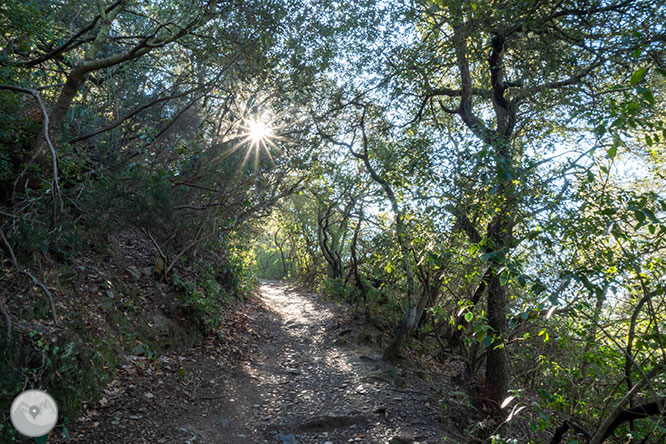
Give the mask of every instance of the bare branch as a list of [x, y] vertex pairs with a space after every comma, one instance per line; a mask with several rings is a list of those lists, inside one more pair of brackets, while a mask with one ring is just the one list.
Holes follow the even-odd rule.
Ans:
[[116, 128], [126, 121], [145, 110], [159, 103], [181, 97], [189, 94], [200, 88], [193, 88], [183, 92], [164, 97], [159, 97], [143, 105], [136, 108], [131, 112], [108, 125], [104, 127], [86, 134], [81, 135], [73, 138], [68, 141], [69, 144], [80, 142]]
[[[37, 102], [43, 117], [42, 128], [43, 136], [50, 150], [52, 157], [52, 172], [53, 176], [52, 181], [53, 209], [52, 222], [55, 225], [58, 203], [62, 211], [63, 205], [58, 178], [58, 162], [56, 152], [49, 135], [49, 117], [43, 102], [39, 93], [35, 89], [26, 88], [10, 85], [0, 85], [0, 89], [29, 94], [33, 96]], [[14, 189], [19, 180], [26, 173], [29, 163], [15, 180]]]
[[4, 296], [0, 301], [0, 312], [3, 316], [5, 320], [6, 328], [6, 334], [8, 339], [11, 338], [12, 326], [11, 318], [5, 304], [4, 300]]

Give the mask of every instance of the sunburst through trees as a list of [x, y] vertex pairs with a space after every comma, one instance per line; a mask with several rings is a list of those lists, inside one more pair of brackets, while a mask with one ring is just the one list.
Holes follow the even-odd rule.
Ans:
[[273, 151], [281, 152], [275, 142], [284, 139], [276, 133], [278, 128], [275, 122], [265, 116], [257, 115], [247, 120], [241, 127], [241, 139], [239, 143], [234, 146], [233, 151], [243, 147], [247, 147], [243, 161], [243, 167], [253, 153], [254, 157], [254, 167], [258, 167], [260, 158], [263, 152], [273, 163]]
[[273, 133], [271, 127], [265, 123], [259, 120], [253, 120], [248, 123], [247, 130], [247, 137], [252, 144], [262, 144], [271, 137]]

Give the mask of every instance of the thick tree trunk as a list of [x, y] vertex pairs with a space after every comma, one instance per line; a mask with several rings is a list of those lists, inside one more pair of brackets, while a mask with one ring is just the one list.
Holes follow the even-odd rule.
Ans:
[[[99, 67], [95, 63], [99, 60], [95, 60], [102, 47], [106, 42], [113, 23], [120, 12], [124, 9], [126, 2], [122, 0], [112, 5], [111, 9], [107, 10], [99, 6], [99, 16], [101, 20], [99, 29], [91, 45], [86, 52], [84, 61], [73, 68], [69, 74], [54, 106], [49, 115], [49, 134], [54, 141], [58, 141], [61, 127], [68, 111], [76, 95], [85, 82], [89, 72], [106, 67], [103, 62]], [[37, 157], [37, 161], [40, 165], [44, 156], [41, 154], [44, 149], [45, 143], [39, 136], [33, 145]], [[123, 58], [119, 58], [118, 63], [124, 61]], [[109, 66], [116, 64], [109, 62]]]
[[392, 340], [386, 349], [383, 354], [385, 359], [394, 359], [399, 357], [402, 350], [410, 333], [416, 326], [418, 322], [417, 311], [417, 307], [410, 305], [407, 312], [396, 329]]
[[50, 114], [50, 132], [52, 137], [57, 134], [76, 95], [85, 82], [86, 78], [86, 73], [76, 67], [70, 74]]
[[[84, 78], [75, 77], [75, 71], [68, 78], [58, 98], [58, 100], [49, 114], [48, 134], [57, 150], [57, 142], [59, 141], [61, 132], [60, 129], [63, 123], [68, 110], [79, 89], [84, 82]], [[48, 152], [46, 140], [40, 132], [32, 143], [33, 161], [37, 165], [44, 171], [49, 171], [51, 160]]]
[[320, 214], [318, 217], [318, 240], [322, 254], [329, 265], [329, 269], [330, 277], [334, 279], [338, 279], [342, 277], [342, 265], [338, 256], [330, 245], [329, 247], [329, 218], [331, 217], [332, 207], [328, 207], [325, 215]]
[[487, 302], [488, 324], [493, 329], [495, 336], [495, 340], [490, 346], [488, 350], [486, 366], [486, 384], [490, 398], [496, 402], [500, 403], [505, 398], [508, 387], [509, 376], [508, 371], [508, 358], [504, 340], [504, 336], [506, 332], [506, 318], [507, 306], [506, 289], [501, 284], [499, 275], [493, 271], [490, 280], [487, 297]]
[[413, 302], [409, 304], [407, 312], [398, 326], [395, 331], [393, 339], [384, 353], [384, 357], [388, 359], [393, 359], [400, 356], [400, 352], [404, 346], [409, 334], [416, 330], [428, 304], [431, 298], [430, 293], [425, 290], [415, 304]]
[[361, 300], [364, 305], [364, 309], [366, 316], [369, 316], [368, 308], [368, 294], [370, 290], [368, 285], [361, 276], [358, 268], [359, 260], [357, 254], [357, 249], [358, 237], [363, 220], [363, 213], [361, 208], [358, 222], [355, 228], [354, 233], [350, 247], [351, 263], [351, 273], [353, 273], [355, 285], [359, 290], [361, 294]]
[[281, 242], [278, 240], [278, 236], [280, 229], [278, 228], [274, 234], [274, 242], [279, 251], [282, 264], [283, 272], [282, 278], [286, 278], [288, 273], [285, 255], [284, 250], [284, 245], [286, 241], [286, 239]]
[[[491, 399], [500, 404], [506, 396], [509, 383], [509, 366], [505, 338], [507, 327], [507, 307], [506, 284], [501, 282], [500, 271], [507, 259], [507, 253], [513, 246], [513, 233], [514, 221], [511, 215], [515, 208], [515, 200], [511, 182], [504, 179], [498, 173], [498, 195], [502, 197], [502, 203], [498, 205], [498, 212], [488, 227], [487, 235], [490, 240], [490, 248], [495, 255], [491, 260], [491, 273], [488, 286], [487, 297], [487, 309], [488, 323], [494, 335], [493, 343], [489, 347], [486, 364], [486, 385]], [[497, 147], [499, 162], [504, 163], [503, 167], [508, 169], [510, 164], [510, 158], [506, 144]]]

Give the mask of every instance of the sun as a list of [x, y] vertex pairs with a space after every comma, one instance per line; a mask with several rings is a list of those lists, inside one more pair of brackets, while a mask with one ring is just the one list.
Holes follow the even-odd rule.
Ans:
[[249, 145], [244, 157], [242, 165], [244, 165], [253, 152], [255, 168], [259, 165], [259, 160], [263, 153], [273, 163], [273, 157], [271, 151], [281, 152], [275, 142], [284, 139], [275, 133], [275, 128], [272, 123], [275, 122], [265, 118], [265, 116], [257, 115], [252, 118], [245, 121], [245, 125], [241, 126], [242, 132], [240, 141], [234, 146], [234, 150], [244, 145]]
[[258, 145], [266, 142], [273, 134], [271, 127], [265, 123], [259, 120], [253, 120], [248, 122], [247, 129], [247, 137], [253, 145]]
[[281, 134], [283, 126], [276, 124], [280, 119], [280, 116], [274, 116], [263, 114], [255, 114], [244, 119], [237, 128], [237, 132], [233, 140], [236, 142], [221, 154], [226, 158], [241, 149], [244, 153], [240, 167], [243, 168], [253, 156], [255, 168], [257, 169], [262, 159], [266, 159], [273, 164], [275, 153], [281, 154], [282, 150], [278, 144], [289, 139]]

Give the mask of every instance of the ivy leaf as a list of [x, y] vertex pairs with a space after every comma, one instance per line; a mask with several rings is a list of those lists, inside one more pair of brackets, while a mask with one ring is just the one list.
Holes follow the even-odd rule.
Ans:
[[641, 224], [645, 221], [646, 217], [644, 213], [641, 211], [635, 211], [634, 214], [637, 221]]
[[661, 222], [659, 220], [650, 209], [645, 208], [645, 209], [642, 210], [642, 213], [650, 219], [653, 223], [658, 224]]
[[652, 92], [648, 89], [646, 89], [642, 94], [645, 99], [650, 105], [654, 105], [656, 102], [656, 101]]
[[531, 287], [530, 291], [535, 295], [539, 295], [540, 294], [546, 290], [546, 287], [542, 284], [539, 282], [535, 282]]
[[430, 252], [429, 255], [431, 262], [439, 268], [441, 267], [441, 257], [437, 254], [433, 252]]
[[646, 68], [642, 68], [633, 73], [630, 79], [630, 84], [633, 86], [638, 84], [645, 76], [646, 72]]
[[485, 263], [497, 256], [498, 253], [495, 251], [487, 253], [486, 253], [481, 256], [481, 260]]
[[473, 318], [473, 314], [470, 312], [469, 312], [465, 314], [465, 317], [464, 317], [467, 322], [470, 322]]

